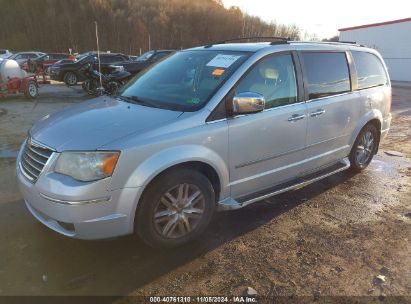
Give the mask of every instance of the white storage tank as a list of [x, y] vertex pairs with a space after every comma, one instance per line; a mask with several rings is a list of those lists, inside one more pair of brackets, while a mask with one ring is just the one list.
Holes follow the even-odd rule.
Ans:
[[2, 59], [4, 60], [0, 60], [0, 83], [4, 83], [8, 82], [9, 79], [14, 77], [23, 78], [27, 76], [26, 72], [20, 68], [19, 64], [14, 60]]
[[377, 49], [383, 57], [388, 68], [391, 80], [400, 81], [411, 81], [411, 18], [407, 18], [405, 19], [395, 20], [372, 24], [362, 25], [346, 28], [339, 29], [340, 32], [339, 41], [352, 41]]

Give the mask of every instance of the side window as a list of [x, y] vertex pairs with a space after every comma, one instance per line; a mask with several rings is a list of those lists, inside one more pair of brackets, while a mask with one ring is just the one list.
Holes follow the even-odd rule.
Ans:
[[264, 59], [257, 63], [241, 82], [238, 85], [235, 91], [236, 94], [244, 92], [251, 92], [258, 93], [264, 96], [266, 101], [266, 109], [272, 108], [294, 103], [297, 101], [297, 88], [295, 70], [292, 58], [290, 54], [284, 54], [286, 55], [271, 56]]
[[351, 88], [348, 65], [345, 53], [335, 52], [303, 52], [302, 54], [308, 85], [309, 100], [338, 94], [351, 91]]
[[164, 52], [160, 52], [151, 57], [152, 62], [153, 61], [157, 61], [168, 55], [170, 53]]
[[379, 58], [373, 54], [364, 52], [356, 51], [351, 51], [352, 55], [354, 59], [354, 63], [357, 71], [358, 83], [358, 88], [363, 89], [372, 87], [387, 84], [387, 79], [385, 70]]
[[100, 55], [100, 59], [101, 63], [108, 63], [115, 62], [112, 60], [112, 56], [108, 56], [102, 55], [104, 56]]

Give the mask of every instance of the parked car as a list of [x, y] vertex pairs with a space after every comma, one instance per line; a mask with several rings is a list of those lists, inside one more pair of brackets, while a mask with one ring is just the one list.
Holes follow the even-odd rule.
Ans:
[[302, 43], [276, 39], [272, 43], [219, 44], [179, 51], [136, 76], [117, 97], [100, 97], [74, 106], [46, 117], [33, 126], [21, 148], [17, 160], [17, 176], [28, 210], [42, 223], [57, 232], [70, 237], [84, 239], [98, 239], [136, 233], [149, 245], [167, 247], [180, 245], [198, 237], [207, 227], [215, 211], [238, 209], [270, 196], [303, 186], [350, 167], [353, 172], [360, 172], [368, 166], [391, 125], [391, 84], [383, 59], [376, 50], [352, 44], [334, 43]]
[[34, 52], [21, 52], [15, 53], [9, 56], [8, 59], [11, 59], [17, 61], [21, 67], [24, 63], [26, 63], [29, 58], [32, 59], [38, 58], [39, 57], [45, 54], [46, 53], [32, 51]]
[[[52, 66], [48, 69], [51, 79], [64, 82], [70, 86], [76, 85], [80, 81], [84, 81], [85, 79], [84, 75], [79, 69], [88, 63], [92, 63], [98, 66], [97, 54], [95, 53], [80, 54], [75, 61], [71, 63], [64, 63]], [[114, 63], [119, 62], [129, 61], [129, 57], [125, 55], [117, 53], [104, 53], [100, 55], [100, 63], [101, 61], [102, 72], [106, 71], [110, 71], [114, 68], [109, 67]]]
[[129, 72], [133, 75], [137, 74], [138, 73], [154, 63], [175, 52], [174, 50], [153, 50], [145, 53], [139, 57], [137, 59], [128, 61], [127, 61], [120, 64]]
[[40, 69], [40, 70], [44, 70], [44, 71], [48, 69], [48, 67], [59, 61], [63, 59], [68, 60], [74, 61], [76, 57], [70, 54], [60, 53], [47, 53], [37, 58], [28, 60], [25, 64], [22, 65], [23, 69], [27, 70], [31, 72], [34, 72]]
[[7, 58], [13, 54], [8, 50], [4, 49], [0, 49], [0, 58], [4, 58], [3, 59]]

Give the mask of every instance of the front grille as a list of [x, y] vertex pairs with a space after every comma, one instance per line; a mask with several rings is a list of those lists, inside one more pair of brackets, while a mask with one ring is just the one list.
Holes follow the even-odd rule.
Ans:
[[27, 141], [20, 161], [21, 169], [24, 174], [30, 181], [34, 183], [38, 178], [49, 158], [53, 152], [53, 150], [41, 145], [34, 142], [29, 138]]

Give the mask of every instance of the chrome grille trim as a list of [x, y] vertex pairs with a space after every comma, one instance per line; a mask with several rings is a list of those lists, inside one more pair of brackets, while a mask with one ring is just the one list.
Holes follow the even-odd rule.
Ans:
[[34, 149], [45, 149], [40, 147], [29, 146], [29, 150], [42, 157], [48, 159], [50, 155], [45, 154], [37, 150]]
[[54, 151], [50, 148], [38, 143], [34, 141], [30, 138], [28, 138], [25, 145], [20, 161], [20, 168], [24, 176], [28, 179], [34, 184], [37, 180]]
[[24, 154], [23, 157], [24, 161], [30, 165], [32, 167], [38, 171], [41, 172], [42, 168], [44, 167], [44, 164], [31, 161], [31, 159], [26, 156], [29, 154]]

